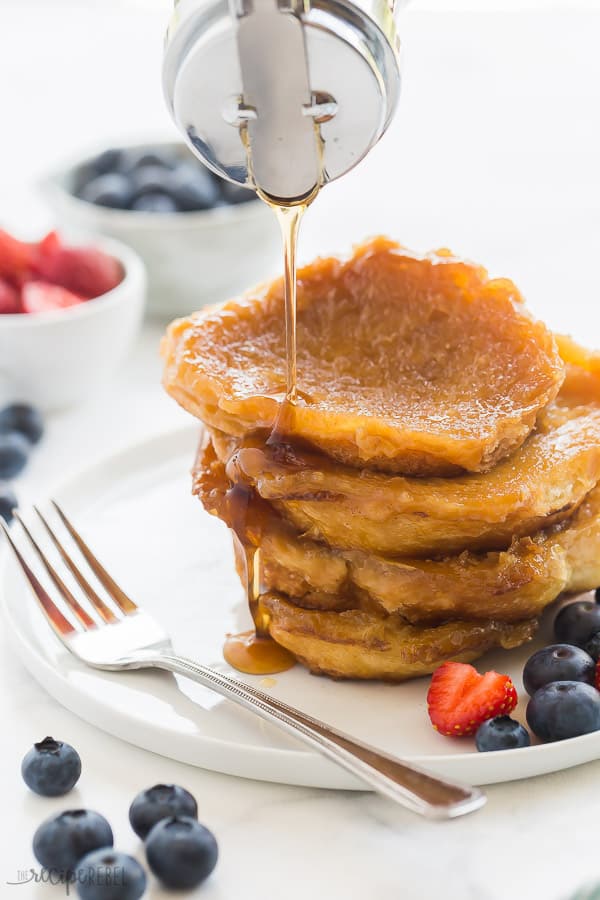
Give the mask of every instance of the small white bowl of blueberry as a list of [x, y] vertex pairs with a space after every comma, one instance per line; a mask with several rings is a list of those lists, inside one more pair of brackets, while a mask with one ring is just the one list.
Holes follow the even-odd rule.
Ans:
[[151, 312], [170, 316], [187, 313], [203, 305], [228, 298], [271, 276], [277, 267], [279, 236], [274, 216], [253, 191], [223, 180], [203, 166], [182, 143], [154, 143], [109, 149], [66, 168], [45, 179], [42, 186], [46, 198], [64, 228], [107, 235], [130, 245], [145, 260], [149, 282], [149, 307]]

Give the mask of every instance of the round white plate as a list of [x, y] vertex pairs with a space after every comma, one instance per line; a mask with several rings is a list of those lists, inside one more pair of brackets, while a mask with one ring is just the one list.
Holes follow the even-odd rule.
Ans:
[[[221, 653], [224, 633], [250, 626], [240, 586], [234, 571], [230, 537], [223, 523], [209, 516], [190, 492], [190, 466], [199, 434], [193, 428], [157, 437], [109, 458], [68, 481], [55, 494], [116, 579], [139, 604], [145, 606], [168, 628], [177, 650], [227, 672]], [[0, 578], [5, 620], [23, 661], [45, 690], [81, 717], [134, 744], [172, 758], [212, 770], [256, 779], [328, 788], [359, 789], [363, 786], [341, 769], [264, 722], [188, 680], [159, 672], [104, 673], [84, 667], [61, 646], [40, 614], [14, 560], [6, 552]], [[448, 739], [432, 730], [426, 711], [427, 678], [398, 685], [333, 681], [312, 676], [299, 666], [272, 679], [247, 678], [285, 701], [378, 748], [416, 762], [446, 776], [480, 784], [519, 779], [573, 766], [600, 757], [600, 732], [558, 743], [511, 751], [478, 754], [471, 739]], [[497, 651], [478, 662], [481, 672], [490, 667], [511, 674], [522, 699], [515, 715], [525, 722], [525, 696], [521, 681], [522, 665], [532, 650], [531, 645], [518, 651]], [[550, 635], [547, 621], [537, 643]]]

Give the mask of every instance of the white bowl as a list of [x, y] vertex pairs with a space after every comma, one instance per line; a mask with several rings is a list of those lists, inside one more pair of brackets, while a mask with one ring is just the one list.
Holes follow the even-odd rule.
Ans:
[[66, 407], [85, 398], [107, 378], [124, 358], [139, 330], [144, 311], [146, 278], [143, 262], [131, 249], [115, 241], [94, 239], [93, 244], [120, 261], [124, 272], [123, 280], [112, 290], [99, 297], [65, 309], [32, 314], [0, 315], [0, 405], [14, 401], [29, 402], [45, 411]]
[[[272, 276], [279, 269], [280, 237], [274, 214], [258, 199], [199, 212], [155, 213], [110, 209], [81, 200], [73, 194], [78, 174], [91, 161], [89, 157], [44, 179], [41, 188], [61, 227], [89, 233], [99, 233], [121, 240], [136, 250], [145, 262], [148, 275], [148, 307], [151, 313], [170, 318], [186, 314], [207, 304], [227, 299]], [[127, 149], [149, 150], [174, 148], [189, 156], [189, 151], [182, 145], [171, 143], [126, 144]]]

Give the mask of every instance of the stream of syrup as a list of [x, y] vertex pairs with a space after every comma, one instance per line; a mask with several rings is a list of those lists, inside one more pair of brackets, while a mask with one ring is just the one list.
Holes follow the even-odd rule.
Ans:
[[[261, 504], [256, 502], [253, 490], [239, 462], [240, 450], [234, 453], [227, 465], [227, 475], [231, 486], [227, 494], [228, 518], [244, 573], [248, 605], [254, 624], [252, 631], [227, 636], [223, 650], [224, 659], [238, 671], [258, 675], [276, 674], [295, 666], [295, 657], [271, 638], [269, 631], [269, 614], [260, 604], [261, 588]], [[286, 393], [267, 443], [278, 444], [285, 435], [292, 432], [293, 417], [298, 394], [297, 383], [296, 320], [297, 273], [296, 254], [299, 229], [303, 215], [318, 192], [320, 185], [316, 185], [310, 197], [299, 202], [284, 204], [257, 192], [275, 213], [281, 230], [283, 246], [286, 353]], [[252, 438], [244, 444], [251, 446]]]

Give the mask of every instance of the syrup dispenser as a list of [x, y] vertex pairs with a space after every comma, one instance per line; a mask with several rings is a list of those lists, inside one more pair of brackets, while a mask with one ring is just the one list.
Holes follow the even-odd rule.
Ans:
[[167, 35], [164, 62], [164, 86], [170, 112], [193, 152], [211, 169], [232, 182], [253, 187], [269, 200], [282, 205], [297, 203], [314, 194], [322, 184], [334, 180], [353, 168], [370, 150], [386, 130], [397, 103], [400, 88], [399, 47], [392, 0], [229, 0], [178, 0]]

